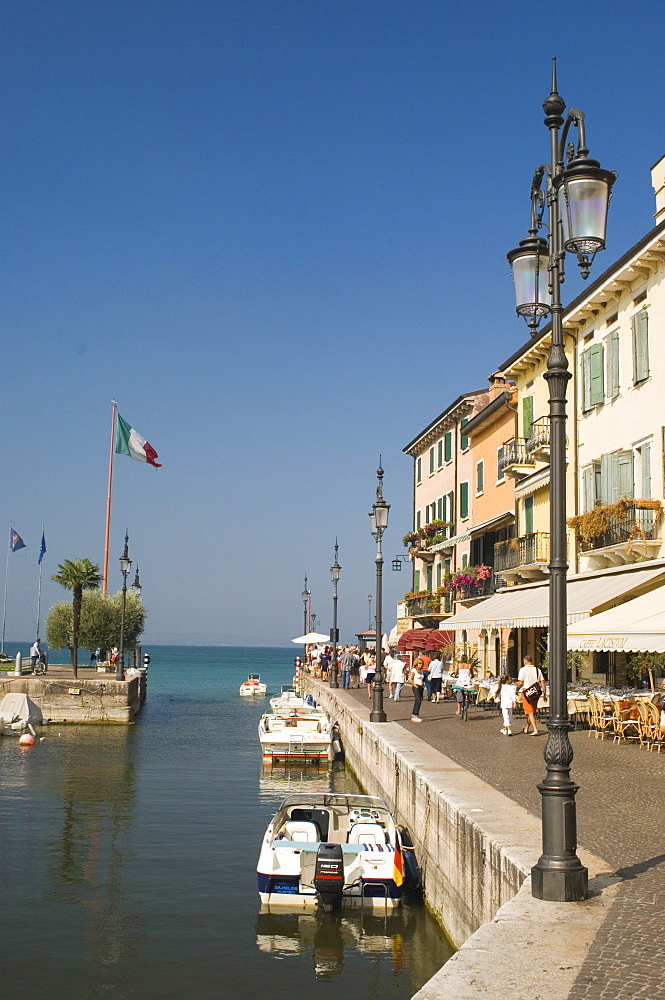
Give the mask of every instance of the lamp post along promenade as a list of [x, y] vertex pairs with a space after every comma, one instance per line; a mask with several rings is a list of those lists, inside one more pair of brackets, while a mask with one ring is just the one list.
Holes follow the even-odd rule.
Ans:
[[[545, 376], [549, 389], [550, 453], [549, 666], [550, 712], [547, 741], [544, 752], [547, 775], [538, 786], [542, 799], [542, 855], [532, 870], [532, 892], [535, 898], [557, 901], [579, 901], [587, 896], [588, 872], [577, 856], [576, 786], [569, 773], [574, 754], [568, 736], [570, 725], [567, 710], [567, 633], [566, 432], [566, 390], [571, 375], [564, 349], [560, 287], [563, 280], [565, 252], [576, 254], [584, 279], [588, 274], [596, 252], [605, 248], [606, 222], [611, 190], [617, 175], [601, 168], [599, 163], [588, 156], [583, 112], [571, 108], [564, 120], [565, 103], [557, 92], [556, 64], [553, 60], [552, 91], [544, 103], [545, 123], [550, 133], [550, 161], [537, 168], [531, 185], [531, 224], [528, 237], [509, 253], [516, 293], [517, 313], [525, 318], [534, 336], [542, 318], [551, 315], [551, 343]], [[539, 236], [546, 205], [548, 209], [548, 239]], [[577, 146], [568, 140], [571, 125], [577, 129]]]
[[377, 543], [376, 566], [375, 625], [375, 645], [376, 669], [373, 690], [372, 710], [370, 714], [370, 722], [386, 722], [387, 718], [383, 705], [383, 695], [384, 691], [383, 678], [382, 625], [382, 573], [383, 567], [382, 538], [388, 524], [388, 518], [390, 507], [383, 498], [382, 486], [384, 471], [380, 464], [377, 470], [378, 483], [376, 491], [376, 500], [369, 515], [371, 528], [371, 532]]
[[124, 672], [124, 664], [125, 622], [126, 610], [127, 578], [131, 568], [132, 562], [129, 558], [128, 549], [128, 534], [126, 533], [125, 537], [123, 554], [120, 558], [120, 566], [123, 577], [121, 617], [120, 646], [118, 658], [118, 665], [116, 675], [116, 680], [120, 681], [124, 681], [125, 677]]
[[341, 573], [341, 567], [338, 561], [338, 544], [336, 538], [335, 547], [335, 556], [333, 565], [330, 570], [333, 587], [333, 626], [331, 631], [332, 651], [332, 659], [330, 673], [330, 688], [339, 688], [338, 680], [337, 657], [338, 631], [337, 615], [338, 593], [337, 589]]

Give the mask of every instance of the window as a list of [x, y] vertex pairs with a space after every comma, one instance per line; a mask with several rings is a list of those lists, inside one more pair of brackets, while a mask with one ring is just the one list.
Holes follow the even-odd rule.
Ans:
[[504, 472], [502, 467], [505, 451], [504, 445], [497, 449], [497, 470], [496, 477], [497, 481], [502, 481], [504, 478]]
[[462, 563], [461, 568], [462, 570], [466, 570], [468, 566], [468, 554], [465, 553], [462, 557]]
[[437, 467], [441, 468], [443, 464], [443, 439], [440, 439], [437, 444]]
[[421, 588], [420, 580], [421, 574], [419, 569], [414, 572], [414, 592], [416, 593], [420, 592], [420, 586]]
[[416, 513], [416, 530], [420, 529], [421, 525], [421, 510], [417, 510]]
[[439, 589], [442, 585], [442, 562], [438, 561], [436, 565], [436, 585]]
[[451, 461], [452, 457], [452, 432], [448, 431], [445, 435], [444, 440], [444, 451], [445, 461], [447, 462]]
[[648, 320], [648, 312], [644, 310], [632, 317], [633, 357], [633, 381], [635, 385], [649, 378]]
[[634, 454], [631, 448], [630, 450], [621, 450], [601, 455], [600, 464], [600, 475], [598, 479], [596, 497], [603, 504], [612, 504], [623, 498], [634, 497]]
[[478, 461], [476, 468], [476, 493], [482, 493], [484, 489], [484, 461]]
[[606, 347], [606, 395], [610, 400], [618, 396], [620, 391], [619, 376], [619, 331], [616, 330], [609, 334], [605, 341]]
[[600, 463], [594, 462], [583, 470], [582, 475], [583, 497], [583, 509], [585, 512], [593, 509], [601, 495]]
[[604, 382], [603, 359], [604, 349], [602, 343], [594, 344], [581, 356], [582, 368], [582, 406], [584, 411], [589, 411], [593, 406], [604, 403]]
[[636, 450], [636, 454], [638, 467], [635, 474], [636, 486], [639, 482], [641, 491], [639, 496], [643, 499], [652, 499], [651, 470], [651, 442], [649, 441], [639, 446]]
[[461, 482], [459, 488], [460, 492], [459, 507], [461, 520], [469, 517], [469, 481]]
[[440, 496], [437, 501], [437, 519], [444, 520], [443, 511], [443, 506], [444, 498]]
[[533, 394], [522, 398], [522, 414], [523, 436], [526, 440], [531, 436], [534, 416], [534, 399]]
[[435, 470], [435, 450], [433, 446], [429, 450], [429, 475], [433, 474]]
[[469, 421], [469, 418], [465, 417], [461, 419], [460, 427], [461, 435], [460, 440], [460, 444], [461, 450], [466, 450], [469, 446], [469, 438], [463, 433], [463, 429]]
[[416, 461], [416, 482], [419, 483], [422, 481], [422, 458], [418, 457]]
[[426, 589], [431, 593], [433, 589], [433, 565], [429, 564], [427, 567], [427, 585]]

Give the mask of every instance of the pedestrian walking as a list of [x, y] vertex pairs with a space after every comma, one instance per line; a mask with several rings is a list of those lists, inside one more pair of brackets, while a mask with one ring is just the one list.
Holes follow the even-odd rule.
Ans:
[[34, 673], [37, 662], [41, 659], [42, 651], [40, 645], [41, 639], [37, 638], [31, 647], [30, 651], [31, 661], [31, 668]]
[[351, 673], [355, 658], [349, 647], [346, 647], [343, 652], [340, 660], [342, 679], [342, 688], [347, 689], [350, 687]]
[[439, 653], [435, 653], [429, 665], [429, 676], [431, 691], [431, 700], [436, 703], [442, 700], [441, 690], [442, 691], [443, 664], [440, 658]]
[[512, 719], [517, 699], [515, 684], [509, 674], [503, 674], [500, 679], [497, 695], [502, 713], [503, 721], [503, 726], [501, 733], [507, 736], [512, 736]]
[[371, 698], [373, 690], [374, 681], [376, 672], [376, 661], [375, 656], [371, 654], [368, 660], [366, 670], [366, 681], [368, 693], [368, 698]]
[[523, 665], [519, 672], [516, 687], [516, 693], [521, 695], [526, 724], [523, 733], [531, 735], [539, 735], [536, 720], [536, 715], [538, 703], [546, 689], [545, 681], [541, 670], [533, 665], [531, 656], [525, 655], [523, 659]]
[[456, 677], [456, 682], [453, 686], [453, 688], [457, 702], [456, 716], [461, 716], [462, 712], [462, 705], [464, 697], [463, 687], [469, 689], [473, 687], [474, 669], [468, 661], [467, 655], [463, 654], [457, 668], [452, 671], [452, 676]]
[[411, 721], [420, 723], [422, 721], [419, 715], [423, 699], [424, 681], [421, 660], [419, 656], [414, 662], [409, 675], [409, 681], [413, 688], [414, 704], [412, 712]]
[[428, 700], [431, 700], [430, 666], [431, 659], [424, 650], [419, 650], [419, 658], [422, 665], [422, 669], [424, 685]]
[[400, 658], [391, 654], [390, 658], [385, 661], [384, 666], [388, 673], [391, 691], [390, 697], [395, 701], [399, 701], [402, 688], [405, 681], [406, 670], [404, 661]]
[[358, 652], [357, 647], [351, 647], [351, 652], [353, 656], [353, 661], [350, 672], [350, 686], [353, 690], [359, 688], [360, 684], [360, 669], [361, 661]]

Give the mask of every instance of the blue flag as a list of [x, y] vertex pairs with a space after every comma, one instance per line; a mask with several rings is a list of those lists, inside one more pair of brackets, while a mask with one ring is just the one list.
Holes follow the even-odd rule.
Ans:
[[12, 552], [15, 552], [25, 547], [25, 544], [20, 536], [12, 529], [10, 529], [10, 547]]
[[41, 564], [43, 558], [46, 552], [45, 536], [43, 531], [41, 542], [40, 551], [38, 559], [38, 564]]

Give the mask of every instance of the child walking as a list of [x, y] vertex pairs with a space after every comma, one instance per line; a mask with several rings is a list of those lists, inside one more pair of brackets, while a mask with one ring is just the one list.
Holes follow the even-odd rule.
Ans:
[[517, 699], [515, 685], [510, 675], [505, 674], [501, 676], [497, 694], [499, 696], [504, 725], [500, 732], [504, 735], [512, 737], [512, 718]]

